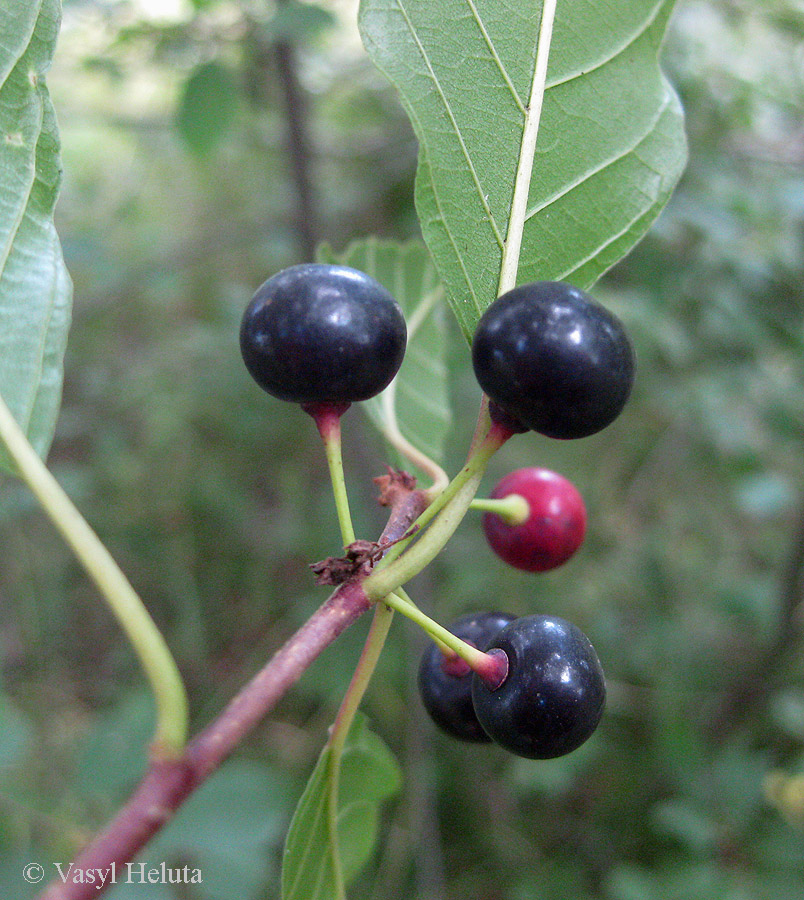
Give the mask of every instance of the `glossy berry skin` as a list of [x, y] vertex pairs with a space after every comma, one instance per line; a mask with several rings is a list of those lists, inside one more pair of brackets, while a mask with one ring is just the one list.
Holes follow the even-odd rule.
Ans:
[[473, 339], [472, 354], [474, 369], [479, 384], [496, 406], [526, 428], [554, 438], [568, 439], [584, 437], [603, 429], [618, 416], [627, 400], [633, 383], [635, 363], [632, 346], [621, 322], [586, 293], [565, 283], [544, 281], [516, 287], [495, 300], [480, 319]]
[[[491, 742], [477, 720], [472, 702], [472, 671], [467, 667], [463, 674], [450, 674], [450, 666], [441, 650], [433, 642], [423, 654], [418, 673], [418, 687], [423, 704], [433, 721], [446, 733], [460, 740], [471, 742]], [[513, 615], [496, 611], [470, 614], [460, 617], [447, 630], [484, 651], [499, 631], [515, 619]]]
[[528, 503], [530, 514], [526, 521], [517, 525], [507, 524], [501, 516], [490, 512], [484, 514], [482, 524], [488, 542], [497, 555], [510, 565], [527, 572], [543, 572], [562, 565], [573, 555], [583, 542], [587, 521], [585, 504], [578, 490], [570, 481], [559, 474], [543, 468], [530, 467], [516, 470], [505, 476], [496, 486], [490, 496], [495, 499], [501, 499], [512, 494], [522, 496]]
[[558, 617], [531, 614], [518, 619], [503, 629], [491, 643], [488, 649], [500, 648], [507, 654], [509, 666], [508, 676], [500, 687], [492, 692], [476, 674], [472, 680], [472, 696], [476, 715], [483, 728], [493, 740], [514, 754], [529, 758], [547, 759], [567, 754], [581, 745], [593, 733], [601, 718], [605, 702], [605, 685], [603, 671], [594, 649], [586, 636], [574, 625]]
[[279, 399], [303, 404], [352, 402], [368, 399], [383, 390], [391, 381], [401, 365], [406, 345], [406, 325], [400, 307], [384, 287], [365, 273], [340, 265], [302, 264], [281, 271], [262, 284], [245, 310], [240, 329], [241, 352], [248, 371], [262, 388]]

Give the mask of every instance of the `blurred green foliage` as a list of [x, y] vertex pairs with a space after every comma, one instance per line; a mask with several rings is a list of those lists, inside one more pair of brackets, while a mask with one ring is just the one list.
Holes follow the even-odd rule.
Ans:
[[[414, 695], [421, 636], [398, 621], [364, 706], [376, 730], [402, 763], [404, 787], [387, 812], [382, 849], [352, 896], [366, 900], [797, 900], [804, 895], [804, 667], [801, 640], [801, 507], [804, 480], [804, 141], [800, 125], [804, 16], [794, 0], [680, 0], [664, 59], [689, 116], [690, 166], [672, 202], [643, 244], [598, 285], [598, 295], [628, 322], [640, 359], [636, 394], [626, 411], [607, 431], [577, 444], [552, 442], [530, 434], [513, 440], [492, 463], [486, 485], [508, 470], [531, 463], [557, 468], [577, 483], [590, 507], [586, 547], [565, 568], [536, 577], [508, 569], [486, 550], [477, 519], [469, 517], [437, 562], [411, 587], [420, 603], [446, 621], [471, 608], [553, 612], [573, 619], [593, 639], [610, 680], [610, 702], [597, 736], [569, 758], [540, 763], [516, 761], [491, 748], [457, 746], [431, 729]], [[412, 200], [415, 143], [394, 95], [362, 54], [353, 31], [354, 3], [295, 4], [296, 19], [279, 4], [214, 0], [147, 17], [144, 2], [70, 2], [50, 83], [64, 140], [65, 184], [58, 224], [76, 290], [64, 403], [49, 464], [129, 575], [164, 629], [186, 677], [197, 727], [208, 721], [323, 598], [306, 564], [340, 545], [322, 455], [311, 423], [299, 412], [265, 396], [250, 381], [238, 358], [237, 326], [245, 304], [259, 283], [282, 266], [300, 260], [295, 188], [274, 47], [277, 35], [294, 43], [312, 148], [309, 162], [320, 238], [341, 249], [351, 238], [372, 232], [401, 239], [416, 235]], [[24, 490], [10, 480], [1, 484], [0, 896], [26, 897], [22, 867], [32, 861], [64, 861], [110, 816], [143, 771], [151, 712], [127, 646], [80, 571]], [[199, 792], [146, 854], [201, 866], [206, 884], [164, 896], [191, 899], [275, 897], [285, 829], [359, 653], [367, 623], [358, 623], [312, 668], [216, 779]], [[386, 455], [359, 409], [344, 419], [347, 469], [358, 533], [373, 537], [383, 525], [369, 477], [381, 473]], [[472, 433], [478, 394], [457, 327], [451, 328], [453, 427], [448, 453], [452, 473]], [[192, 94], [216, 82], [220, 132], [195, 117]], [[217, 78], [199, 85], [199, 72], [226, 72], [226, 93]]]

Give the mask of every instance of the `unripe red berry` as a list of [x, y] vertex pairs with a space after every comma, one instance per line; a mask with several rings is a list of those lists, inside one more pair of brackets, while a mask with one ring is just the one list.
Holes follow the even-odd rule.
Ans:
[[538, 572], [550, 570], [566, 562], [576, 551], [583, 541], [586, 529], [586, 511], [583, 499], [575, 486], [565, 477], [544, 468], [530, 467], [516, 470], [510, 473], [499, 482], [490, 495], [494, 499], [501, 499], [513, 494], [523, 497], [529, 507], [529, 516], [520, 524], [507, 524], [501, 516], [492, 512], [485, 513], [482, 520], [483, 528], [490, 546], [505, 562], [523, 571]]

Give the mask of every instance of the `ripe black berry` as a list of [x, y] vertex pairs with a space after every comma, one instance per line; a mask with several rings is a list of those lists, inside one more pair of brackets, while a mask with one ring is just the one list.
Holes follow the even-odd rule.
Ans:
[[[432, 644], [423, 654], [418, 675], [418, 685], [423, 704], [434, 722], [443, 730], [452, 736], [461, 740], [475, 742], [490, 742], [489, 738], [482, 729], [475, 714], [471, 696], [472, 684], [472, 671], [462, 661], [448, 660], [436, 645]], [[484, 651], [500, 630], [516, 618], [512, 615], [500, 612], [465, 614], [449, 626], [449, 631]]]
[[482, 523], [486, 537], [491, 547], [505, 562], [524, 571], [539, 572], [550, 570], [566, 562], [580, 546], [584, 539], [586, 527], [586, 509], [581, 495], [571, 482], [559, 474], [543, 468], [530, 467], [516, 470], [508, 474], [496, 486], [490, 496], [494, 499], [501, 499], [513, 494], [523, 497], [528, 504], [529, 516], [522, 524], [507, 524], [501, 516], [491, 512], [484, 513]]
[[582, 744], [594, 731], [601, 717], [605, 701], [605, 685], [603, 671], [592, 644], [576, 626], [558, 617], [533, 615], [517, 619], [501, 631], [487, 649], [500, 648], [508, 657], [509, 669], [507, 678], [500, 687], [491, 691], [476, 674], [472, 679], [472, 695], [475, 712], [483, 728], [493, 740], [514, 754], [529, 758], [551, 758], [567, 754]]
[[244, 313], [240, 331], [240, 347], [247, 369], [262, 388], [279, 399], [305, 404], [356, 401], [368, 399], [383, 390], [394, 377], [403, 359], [407, 337], [405, 320], [398, 304], [383, 286], [365, 273], [340, 265], [302, 264], [281, 271], [261, 285]]
[[473, 339], [472, 354], [475, 373], [479, 384], [501, 411], [528, 428], [553, 438], [580, 438], [599, 431], [615, 419], [627, 401], [633, 382], [635, 362], [631, 343], [620, 321], [583, 291], [563, 283], [544, 281], [517, 287], [495, 300], [480, 319]]

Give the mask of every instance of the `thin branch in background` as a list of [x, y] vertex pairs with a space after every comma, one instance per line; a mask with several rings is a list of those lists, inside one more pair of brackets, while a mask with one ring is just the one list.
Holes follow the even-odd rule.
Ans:
[[[306, 96], [299, 79], [295, 46], [287, 40], [278, 40], [274, 45], [274, 57], [281, 87], [286, 119], [288, 149], [297, 205], [295, 220], [300, 243], [305, 259], [312, 262], [319, 237], [319, 232], [314, 195], [311, 163], [312, 159], [311, 144], [308, 126], [308, 105]], [[280, 0], [280, 5], [286, 4], [288, 0]]]
[[769, 677], [770, 673], [778, 669], [782, 661], [799, 637], [797, 614], [804, 600], [804, 499], [802, 499], [790, 541], [786, 560], [779, 579], [778, 604], [779, 616], [776, 634], [773, 640], [759, 656], [753, 665], [736, 680], [720, 702], [719, 708], [711, 721], [711, 733], [720, 741], [733, 732], [736, 727], [747, 718], [760, 702], [766, 700], [773, 687], [773, 679]]

